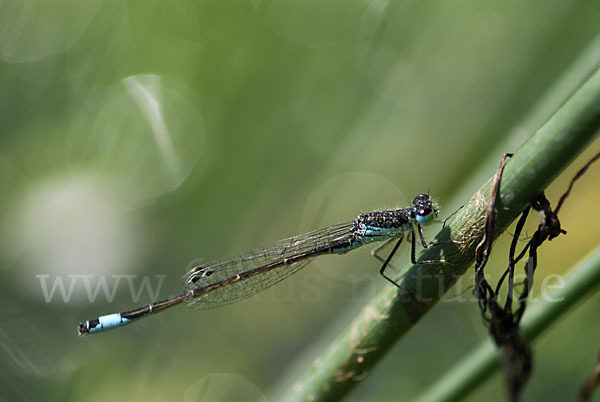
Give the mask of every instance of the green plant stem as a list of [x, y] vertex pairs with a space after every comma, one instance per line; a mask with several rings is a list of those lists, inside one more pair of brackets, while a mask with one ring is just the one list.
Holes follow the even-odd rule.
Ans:
[[[443, 257], [448, 264], [411, 265], [401, 282], [402, 290], [391, 285], [386, 287], [369, 302], [349, 326], [317, 360], [306, 374], [287, 390], [287, 394], [276, 399], [289, 401], [320, 400], [339, 400], [368, 375], [369, 371], [391, 348], [443, 295], [473, 263], [474, 249], [482, 234], [484, 216], [490, 185], [489, 180], [456, 215], [448, 222], [435, 241], [447, 240], [452, 237], [463, 244], [447, 243], [441, 246], [428, 249], [421, 253], [418, 259], [437, 260]], [[533, 196], [546, 188], [594, 138], [600, 126], [600, 70], [596, 69], [580, 87], [523, 146], [507, 164], [502, 181], [496, 223], [496, 236], [505, 230], [530, 201]]]
[[[527, 340], [532, 341], [575, 304], [582, 301], [600, 288], [600, 247], [597, 247], [594, 251], [582, 259], [567, 277], [565, 285], [553, 292], [547, 300], [536, 305], [524, 316], [522, 324], [523, 334]], [[455, 365], [423, 394], [419, 397], [418, 402], [435, 402], [460, 400], [492, 374], [498, 367], [499, 350], [488, 338], [467, 356]]]

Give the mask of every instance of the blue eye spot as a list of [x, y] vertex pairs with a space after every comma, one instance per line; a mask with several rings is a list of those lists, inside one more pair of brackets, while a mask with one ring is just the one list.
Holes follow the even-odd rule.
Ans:
[[435, 219], [435, 215], [432, 210], [424, 211], [426, 210], [422, 210], [417, 212], [416, 217], [417, 222], [422, 226], [427, 226], [433, 223]]

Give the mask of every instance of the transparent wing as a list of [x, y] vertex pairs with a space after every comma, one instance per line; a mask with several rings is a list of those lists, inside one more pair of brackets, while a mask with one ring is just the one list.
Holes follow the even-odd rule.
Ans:
[[[187, 306], [198, 309], [212, 308], [236, 302], [256, 294], [277, 283], [301, 269], [310, 262], [312, 258], [318, 255], [327, 253], [331, 247], [336, 248], [350, 246], [355, 226], [353, 222], [347, 222], [277, 242], [270, 248], [243, 255], [227, 260], [201, 265], [190, 270], [184, 277], [185, 291], [196, 290], [199, 295], [187, 301]], [[238, 275], [240, 275], [240, 280], [232, 281]], [[282, 263], [285, 259], [289, 260], [287, 264]]]

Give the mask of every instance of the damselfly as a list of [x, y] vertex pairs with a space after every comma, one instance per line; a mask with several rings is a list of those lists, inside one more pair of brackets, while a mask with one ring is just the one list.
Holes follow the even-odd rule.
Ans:
[[[413, 264], [429, 264], [443, 262], [430, 260], [417, 262], [415, 255], [415, 238], [417, 232], [424, 248], [433, 247], [425, 241], [421, 227], [434, 223], [438, 217], [438, 209], [428, 195], [422, 194], [415, 197], [410, 208], [381, 211], [361, 214], [354, 220], [280, 241], [270, 248], [239, 256], [232, 259], [201, 265], [190, 270], [184, 277], [184, 291], [181, 295], [147, 305], [130, 311], [106, 315], [79, 323], [78, 334], [83, 335], [97, 333], [125, 325], [184, 302], [190, 307], [201, 309], [211, 308], [233, 303], [251, 296], [275, 284], [296, 272], [305, 266], [316, 256], [327, 254], [342, 254], [369, 243], [384, 241], [371, 253], [383, 263], [379, 271], [382, 276], [396, 286], [401, 287], [385, 274], [385, 270], [406, 234], [411, 234], [411, 260]], [[383, 247], [394, 239], [398, 240], [385, 260], [377, 254]]]

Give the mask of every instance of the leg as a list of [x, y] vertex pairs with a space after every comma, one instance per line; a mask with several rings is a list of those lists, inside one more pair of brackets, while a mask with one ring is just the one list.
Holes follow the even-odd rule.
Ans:
[[[447, 263], [444, 259], [438, 260], [434, 260], [416, 261], [416, 242], [415, 237], [414, 228], [412, 233], [411, 250], [411, 263], [415, 265], [436, 264], [445, 264]], [[442, 242], [431, 245], [427, 244], [422, 234], [421, 227], [417, 226], [420, 237], [424, 248], [430, 248], [447, 242]]]
[[465, 205], [464, 203], [462, 206], [461, 206], [451, 214], [445, 219], [444, 220], [440, 222], [436, 221], [436, 222], [441, 223], [443, 223], [442, 229], [445, 228], [445, 225], [448, 220], [453, 216], [459, 212]]
[[[429, 246], [425, 239], [423, 234], [422, 232], [422, 228], [420, 225], [416, 225], [420, 238], [421, 243], [423, 247], [424, 248], [426, 249], [430, 247], [433, 247], [434, 245]], [[413, 237], [414, 235], [414, 229], [413, 231]], [[413, 243], [414, 245], [414, 240]]]
[[378, 253], [391, 242], [395, 238], [389, 238], [373, 249], [371, 251], [371, 255], [381, 262], [381, 263], [385, 263], [385, 259], [381, 257]]
[[[384, 272], [389, 263], [399, 247], [404, 237], [400, 237], [391, 252], [383, 263], [382, 267], [380, 269], [379, 273], [387, 280], [393, 284], [400, 289], [402, 289], [402, 287], [393, 280], [387, 276], [386, 276]], [[383, 246], [383, 245], [388, 243], [393, 239], [390, 239], [381, 245], [377, 247], [379, 248]]]
[[[422, 232], [422, 228], [420, 225], [416, 225], [418, 233], [419, 233], [420, 239], [422, 246], [426, 249], [444, 244], [451, 243], [460, 244], [460, 242], [450, 239], [452, 240], [447, 240], [432, 244], [428, 244], [426, 241]], [[414, 234], [414, 228], [413, 230], [413, 236]]]

